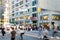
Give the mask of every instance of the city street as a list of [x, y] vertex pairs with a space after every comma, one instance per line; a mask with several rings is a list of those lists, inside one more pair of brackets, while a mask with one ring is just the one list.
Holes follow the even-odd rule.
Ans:
[[[35, 37], [30, 34], [29, 36], [28, 34], [26, 35], [27, 34], [23, 35], [23, 40], [41, 40], [37, 37]], [[11, 36], [10, 33], [7, 32], [3, 38], [2, 37], [1, 32], [0, 35], [0, 40], [10, 40]], [[22, 40], [20, 38], [20, 34], [18, 33], [17, 32], [16, 39], [17, 40]], [[31, 35], [31, 36], [30, 37], [30, 35]]]
[[[43, 40], [40, 38], [43, 38], [39, 35], [38, 31], [26, 31], [24, 35], [23, 36], [23, 40]], [[8, 32], [7, 31], [4, 37], [3, 38], [0, 32], [0, 40], [10, 40], [11, 36], [12, 35]], [[21, 40], [20, 37], [20, 32], [17, 30], [16, 40]], [[49, 39], [52, 40], [60, 40], [60, 38], [56, 37], [49, 36]]]
[[[45, 37], [49, 39], [50, 40], [60, 40], [60, 0], [0, 0], [0, 40], [14, 40], [14, 37], [15, 39], [15, 40], [21, 40], [23, 34], [23, 40], [43, 40], [44, 37], [45, 39]], [[23, 32], [24, 29], [24, 33], [20, 33]], [[15, 38], [15, 34], [16, 34], [16, 38]], [[2, 35], [3, 33], [3, 37]], [[4, 35], [5, 33], [5, 37]]]

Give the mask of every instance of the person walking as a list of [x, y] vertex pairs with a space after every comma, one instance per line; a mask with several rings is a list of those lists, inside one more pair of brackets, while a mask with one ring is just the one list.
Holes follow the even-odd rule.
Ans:
[[54, 25], [53, 32], [53, 37], [56, 36], [57, 36], [57, 29]]
[[1, 32], [3, 37], [4, 37], [5, 33], [4, 28], [2, 28]]
[[16, 32], [14, 29], [15, 28], [12, 28], [11, 35], [11, 40], [15, 40]]
[[39, 31], [39, 35], [41, 35], [42, 28], [41, 24], [38, 29]]
[[21, 40], [23, 40], [23, 36], [25, 32], [23, 31], [25, 30], [20, 30], [20, 36]]
[[43, 40], [49, 40], [48, 37], [49, 31], [48, 33], [47, 26], [48, 25], [44, 25], [44, 29], [43, 34], [44, 32], [43, 36]]

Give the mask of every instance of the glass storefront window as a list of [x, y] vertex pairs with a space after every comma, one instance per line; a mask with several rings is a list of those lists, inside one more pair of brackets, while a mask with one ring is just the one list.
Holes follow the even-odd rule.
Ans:
[[60, 15], [53, 15], [52, 18], [52, 20], [60, 20]]
[[40, 16], [40, 20], [48, 20], [48, 16]]

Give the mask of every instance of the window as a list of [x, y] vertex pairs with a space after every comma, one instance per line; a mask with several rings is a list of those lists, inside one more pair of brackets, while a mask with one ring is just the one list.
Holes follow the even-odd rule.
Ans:
[[20, 14], [23, 14], [23, 12], [20, 12]]
[[17, 11], [20, 9], [16, 8], [16, 12]]
[[20, 16], [20, 19], [24, 19], [24, 16]]
[[14, 10], [11, 12], [14, 13]]
[[17, 21], [18, 19], [18, 17], [14, 19]]
[[23, 3], [23, 1], [21, 1], [20, 4], [21, 6]]
[[14, 16], [14, 14], [11, 15]]
[[48, 20], [48, 16], [44, 15], [46, 16], [40, 16], [40, 20]]
[[26, 10], [27, 14], [30, 10], [28, 9]]
[[60, 15], [53, 15], [52, 18], [52, 20], [60, 20]]
[[18, 12], [15, 14], [18, 15]]
[[27, 14], [26, 19], [30, 19], [30, 16], [28, 15]]
[[14, 21], [14, 18], [12, 18], [12, 21]]
[[12, 4], [14, 4], [14, 1], [12, 1]]
[[25, 1], [28, 2], [28, 0]]
[[35, 13], [31, 15], [34, 17], [37, 17], [37, 14]]
[[12, 7], [13, 10], [14, 6], [14, 4]]
[[33, 1], [32, 2], [32, 6], [36, 5], [37, 3], [37, 1], [35, 0]]
[[20, 5], [18, 3], [14, 5], [16, 6], [16, 7]]
[[20, 9], [24, 8], [22, 7], [24, 6], [20, 6]]
[[32, 12], [35, 12], [37, 10], [35, 6], [33, 9], [32, 7]]
[[27, 3], [25, 6], [28, 7]]

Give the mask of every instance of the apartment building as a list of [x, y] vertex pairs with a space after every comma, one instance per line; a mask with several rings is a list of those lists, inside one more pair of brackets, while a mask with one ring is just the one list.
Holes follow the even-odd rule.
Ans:
[[11, 13], [10, 18], [10, 23], [23, 25], [26, 26], [26, 24], [37, 25], [38, 23], [38, 15], [37, 10], [38, 4], [38, 0], [15, 0], [11, 1], [12, 5], [11, 6], [11, 10], [10, 15]]
[[[58, 0], [59, 1], [55, 0], [51, 1], [53, 0], [44, 0], [46, 1], [42, 0], [12, 0], [11, 2], [10, 12], [10, 16], [9, 20], [10, 18], [9, 22], [12, 24], [18, 24], [26, 26], [26, 24], [29, 24], [39, 26], [39, 24], [44, 24], [42, 25], [47, 24], [49, 26], [51, 26], [51, 23], [54, 22], [56, 22], [54, 23], [58, 26], [60, 26], [59, 22], [60, 24], [60, 8], [59, 10], [60, 4], [59, 3], [60, 1]], [[53, 4], [53, 2], [54, 2], [54, 3]]]

